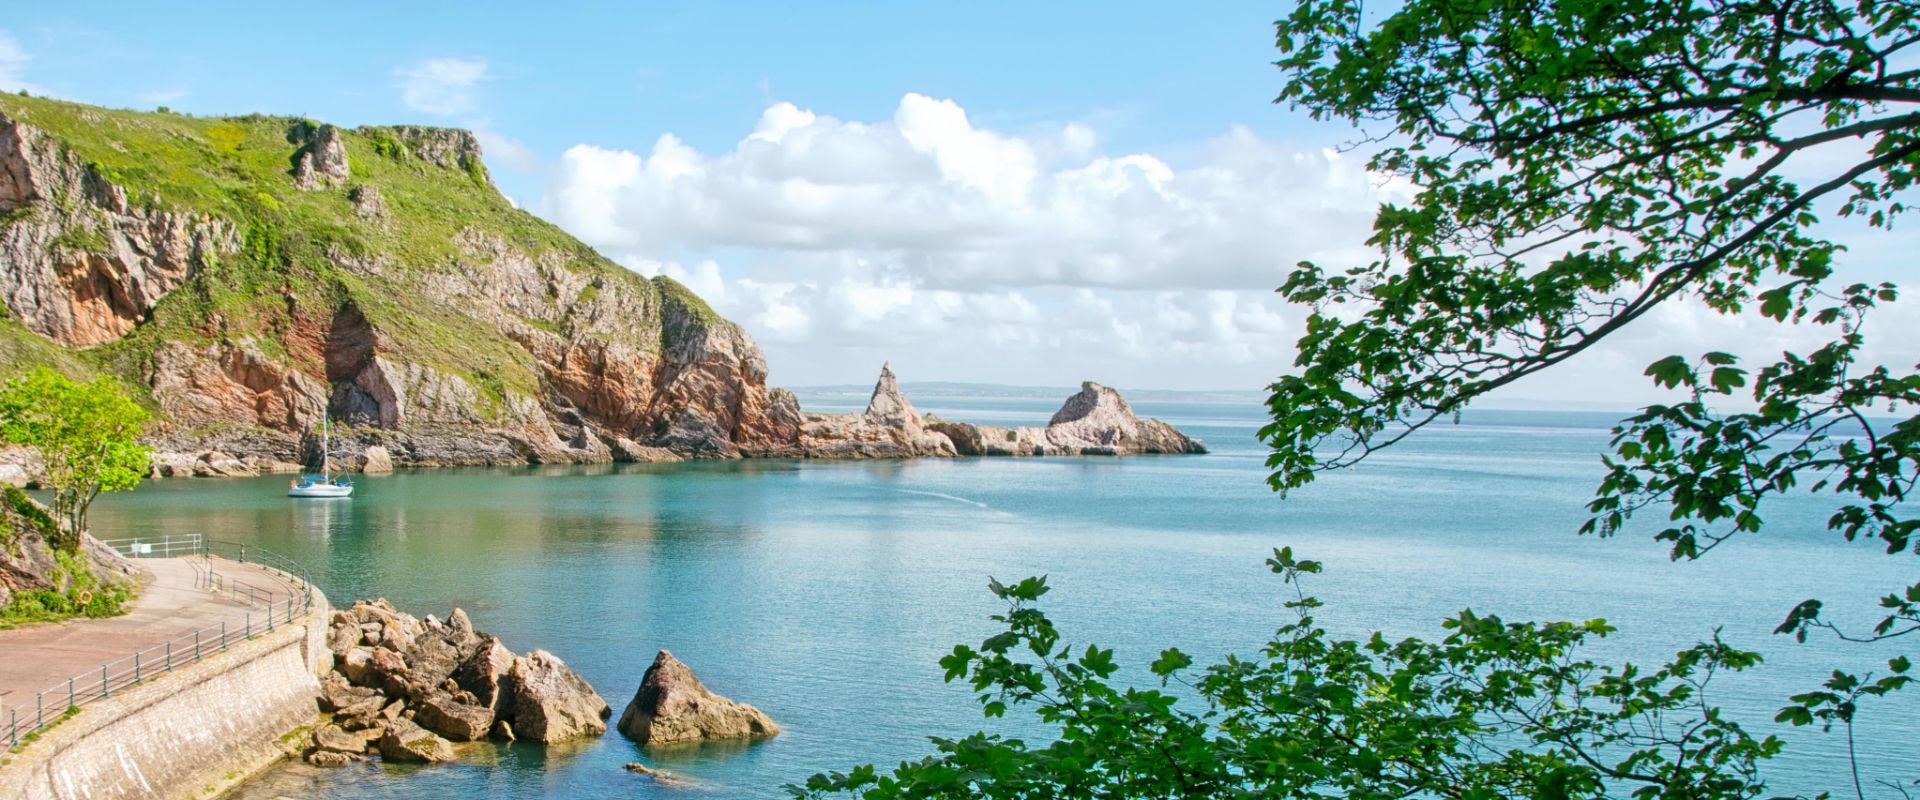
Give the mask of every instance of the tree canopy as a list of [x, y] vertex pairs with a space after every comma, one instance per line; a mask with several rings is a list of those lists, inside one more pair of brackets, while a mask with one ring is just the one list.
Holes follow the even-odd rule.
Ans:
[[[1837, 232], [1866, 236], [1895, 227], [1920, 164], [1920, 5], [1872, 0], [1409, 0], [1369, 14], [1361, 0], [1303, 0], [1275, 25], [1284, 85], [1277, 102], [1356, 127], [1372, 170], [1415, 187], [1411, 200], [1379, 209], [1369, 264], [1298, 266], [1279, 291], [1312, 310], [1291, 371], [1272, 384], [1266, 441], [1274, 490], [1299, 490], [1324, 471], [1350, 468], [1496, 390], [1563, 365], [1662, 307], [1685, 304], [1792, 328], [1808, 346], [1756, 365], [1751, 354], [1685, 349], [1649, 363], [1645, 376], [1677, 398], [1625, 418], [1615, 430], [1584, 533], [1614, 535], [1638, 515], [1664, 518], [1652, 534], [1678, 558], [1698, 558], [1743, 533], [1761, 532], [1771, 499], [1805, 491], [1833, 501], [1828, 527], [1844, 541], [1875, 541], [1896, 558], [1916, 555], [1916, 518], [1901, 506], [1920, 478], [1920, 379], [1911, 368], [1866, 360], [1867, 322], [1898, 294], [1893, 284], [1842, 280]], [[1607, 633], [1604, 623], [1513, 623], [1461, 613], [1440, 642], [1335, 641], [1314, 624], [1309, 596], [1257, 657], [1197, 668], [1179, 651], [1163, 652], [1151, 672], [1185, 692], [1115, 688], [1112, 651], [1071, 648], [1034, 605], [1046, 583], [1033, 579], [993, 590], [1009, 602], [1002, 632], [947, 657], [948, 680], [970, 680], [989, 718], [1022, 708], [1061, 731], [1057, 742], [1035, 744], [988, 734], [935, 742], [936, 755], [883, 772], [872, 767], [815, 776], [795, 796], [930, 797], [1755, 797], [1766, 791], [1761, 767], [1781, 743], [1750, 735], [1703, 699], [1713, 675], [1750, 666], [1758, 657], [1712, 640], [1655, 669], [1599, 665], [1580, 655], [1582, 643]], [[1899, 656], [1865, 673], [1839, 668], [1824, 686], [1784, 700], [1778, 722], [1850, 726], [1864, 699], [1909, 685], [1910, 659]], [[1871, 628], [1854, 632], [1828, 620], [1816, 598], [1784, 611], [1781, 633], [1881, 640], [1920, 631], [1920, 584], [1888, 592]], [[1319, 568], [1280, 550], [1269, 564], [1291, 584]]]
[[[1898, 293], [1891, 282], [1845, 282], [1836, 275], [1838, 216], [1860, 236], [1894, 228], [1920, 165], [1920, 24], [1914, 4], [1886, 2], [1416, 1], [1370, 25], [1355, 0], [1314, 0], [1278, 23], [1279, 64], [1290, 78], [1278, 99], [1322, 119], [1354, 122], [1377, 149], [1370, 166], [1420, 187], [1411, 203], [1381, 208], [1371, 241], [1380, 258], [1335, 272], [1303, 262], [1280, 291], [1313, 309], [1292, 373], [1273, 384], [1269, 483], [1281, 491], [1303, 486], [1319, 472], [1349, 467], [1501, 387], [1561, 365], [1664, 305], [1689, 303], [1726, 315], [1755, 315], [1819, 341], [1750, 370], [1732, 353], [1713, 350], [1675, 352], [1648, 365], [1644, 374], [1685, 399], [1648, 407], [1617, 426], [1584, 532], [1610, 536], [1641, 511], [1665, 516], [1655, 535], [1677, 559], [1699, 557], [1739, 534], [1762, 531], [1767, 500], [1805, 490], [1833, 499], [1829, 528], [1847, 541], [1875, 540], [1892, 556], [1915, 555], [1920, 520], [1900, 506], [1920, 479], [1920, 378], [1911, 367], [1862, 362], [1868, 319]], [[1920, 630], [1920, 582], [1885, 594], [1879, 620], [1866, 630], [1841, 630], [1814, 598], [1786, 611], [1780, 631], [1801, 636], [1822, 627], [1853, 639], [1895, 638]], [[1879, 682], [1848, 674], [1782, 711], [1792, 721], [1854, 713], [1848, 694], [1892, 691], [1907, 681], [1891, 668]]]
[[116, 383], [105, 377], [80, 384], [44, 366], [0, 386], [0, 441], [34, 448], [43, 462], [44, 480], [54, 492], [54, 512], [66, 528], [59, 544], [69, 551], [77, 548], [80, 535], [86, 531], [86, 515], [91, 503], [103, 491], [132, 489], [148, 472], [150, 450], [137, 441], [150, 414], [125, 396]]

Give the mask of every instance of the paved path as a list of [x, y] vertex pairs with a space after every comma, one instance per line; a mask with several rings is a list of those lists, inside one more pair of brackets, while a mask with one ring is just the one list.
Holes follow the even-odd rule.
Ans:
[[[32, 707], [36, 693], [108, 662], [226, 620], [235, 631], [246, 621], [250, 610], [297, 595], [295, 587], [285, 578], [261, 567], [217, 558], [138, 559], [150, 578], [128, 614], [104, 619], [83, 619], [33, 625], [0, 632], [0, 707]], [[263, 613], [255, 609], [251, 615], [257, 624]], [[204, 587], [217, 584], [225, 590], [216, 592]], [[204, 580], [209, 568], [216, 580]]]

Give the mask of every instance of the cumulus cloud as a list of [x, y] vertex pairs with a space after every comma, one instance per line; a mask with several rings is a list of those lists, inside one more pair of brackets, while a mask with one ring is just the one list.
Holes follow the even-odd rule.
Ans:
[[794, 251], [872, 252], [917, 283], [953, 288], [1056, 285], [1132, 288], [1271, 289], [1298, 260], [1355, 257], [1377, 203], [1406, 191], [1333, 152], [1272, 143], [1244, 128], [1233, 128], [1207, 145], [1201, 163], [1179, 168], [1152, 154], [1098, 154], [1097, 135], [1084, 125], [1069, 125], [1043, 141], [977, 128], [959, 104], [909, 93], [888, 121], [845, 121], [781, 102], [766, 109], [752, 132], [727, 153], [705, 154], [667, 133], [645, 153], [583, 145], [566, 150], [548, 195], [548, 211], [558, 221], [604, 249], [646, 253], [676, 247], [747, 247]]
[[542, 168], [542, 163], [537, 152], [523, 142], [495, 131], [484, 121], [470, 121], [469, 125], [474, 129], [474, 134], [480, 145], [486, 161], [492, 166], [503, 166], [516, 171], [527, 173], [538, 173]]
[[484, 61], [455, 58], [434, 58], [396, 69], [393, 74], [403, 102], [408, 108], [428, 114], [451, 116], [469, 113], [475, 108], [474, 96], [477, 85], [489, 78], [488, 65]]
[[1097, 130], [1077, 122], [1019, 136], [979, 126], [957, 102], [908, 93], [886, 120], [846, 120], [784, 102], [772, 102], [730, 150], [708, 153], [668, 132], [642, 152], [582, 143], [563, 153], [541, 205], [547, 216], [642, 274], [667, 275], [685, 283], [760, 337], [784, 378], [799, 382], [851, 379], [889, 357], [905, 370], [922, 358], [929, 367], [916, 377], [1068, 384], [1090, 377], [1123, 384], [1260, 386], [1277, 369], [1297, 313], [1271, 293], [1297, 261], [1357, 259], [1377, 203], [1407, 192], [1334, 152], [1273, 142], [1236, 126], [1205, 145], [1193, 164], [1177, 164], [1152, 153], [1105, 153]]
[[[1088, 377], [1124, 386], [1257, 389], [1288, 368], [1305, 310], [1286, 305], [1272, 291], [1302, 259], [1336, 268], [1372, 260], [1365, 243], [1379, 204], [1409, 198], [1415, 187], [1366, 171], [1362, 157], [1265, 138], [1245, 127], [1232, 127], [1179, 159], [1152, 152], [1107, 152], [1097, 129], [1077, 122], [1017, 135], [982, 127], [955, 101], [909, 93], [887, 119], [847, 120], [785, 102], [773, 102], [730, 148], [703, 150], [668, 132], [640, 150], [580, 144], [561, 155], [540, 205], [542, 213], [639, 272], [680, 279], [765, 343], [777, 380], [801, 384], [858, 380], [887, 358], [908, 378], [1068, 384]], [[1587, 353], [1574, 373], [1514, 388], [1528, 397], [1632, 402], [1644, 399], [1642, 368], [1660, 356], [1721, 346], [1761, 358], [1804, 347], [1823, 333], [1677, 304]], [[1876, 356], [1912, 360], [1913, 345]]]

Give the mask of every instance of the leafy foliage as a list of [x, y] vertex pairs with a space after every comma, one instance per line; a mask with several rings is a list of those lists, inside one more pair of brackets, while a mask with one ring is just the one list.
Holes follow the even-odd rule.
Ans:
[[117, 385], [104, 377], [80, 384], [43, 366], [0, 387], [0, 441], [36, 448], [44, 465], [44, 480], [54, 491], [54, 512], [66, 528], [55, 541], [58, 549], [77, 552], [89, 505], [101, 492], [131, 489], [147, 474], [150, 450], [137, 442], [149, 413], [120, 392]]
[[[1278, 101], [1369, 129], [1373, 168], [1419, 187], [1410, 202], [1381, 209], [1371, 241], [1380, 259], [1336, 273], [1303, 262], [1280, 291], [1316, 309], [1298, 346], [1297, 369], [1271, 387], [1272, 424], [1263, 429], [1275, 490], [1296, 489], [1323, 471], [1348, 467], [1503, 386], [1559, 366], [1665, 304], [1690, 302], [1727, 315], [1747, 312], [1826, 337], [1825, 343], [1753, 368], [1727, 352], [1679, 353], [1653, 362], [1645, 375], [1684, 399], [1647, 408], [1618, 425], [1584, 532], [1610, 536], [1641, 511], [1666, 517], [1656, 535], [1676, 559], [1699, 557], [1736, 535], [1762, 531], [1767, 500], [1794, 491], [1833, 498], [1828, 528], [1845, 540], [1876, 540], [1894, 555], [1915, 554], [1920, 520], [1901, 508], [1920, 477], [1920, 373], [1861, 361], [1868, 318], [1898, 294], [1893, 284], [1842, 282], [1834, 260], [1843, 247], [1814, 228], [1822, 213], [1854, 218], [1869, 230], [1892, 228], [1920, 169], [1920, 71], [1909, 69], [1920, 35], [1919, 9], [1906, 3], [1746, 0], [1707, 3], [1413, 0], [1371, 25], [1356, 0], [1308, 0], [1278, 23], [1279, 66], [1291, 77]], [[1779, 629], [1800, 637], [1823, 628], [1853, 639], [1883, 639], [1920, 631], [1920, 583], [1888, 594], [1871, 632], [1844, 631], [1828, 621], [1817, 598], [1793, 608]], [[1824, 692], [1838, 697], [1878, 683], [1842, 672]], [[1782, 718], [1809, 724], [1809, 703], [1796, 700]]]
[[[1301, 579], [1322, 568], [1281, 548], [1267, 563], [1296, 593], [1285, 605], [1294, 615], [1253, 659], [1234, 658], [1197, 671], [1188, 655], [1170, 648], [1150, 664], [1161, 689], [1116, 687], [1120, 666], [1112, 649], [1072, 647], [1035, 604], [1049, 589], [1041, 577], [990, 587], [1009, 607], [995, 618], [1006, 630], [943, 658], [947, 680], [968, 680], [990, 718], [1021, 708], [1061, 731], [1058, 740], [1040, 745], [983, 733], [956, 740], [934, 739], [938, 754], [883, 773], [871, 766], [814, 777], [788, 789], [797, 799], [848, 793], [870, 800], [901, 798], [1252, 798], [1258, 797], [1463, 798], [1535, 797], [1748, 798], [1763, 791], [1757, 766], [1781, 750], [1778, 739], [1753, 737], [1705, 703], [1705, 692], [1717, 673], [1754, 666], [1760, 658], [1716, 641], [1688, 649], [1657, 670], [1604, 666], [1581, 656], [1581, 645], [1612, 630], [1605, 622], [1511, 623], [1466, 611], [1444, 624], [1449, 634], [1440, 642], [1335, 639], [1312, 616], [1321, 603], [1299, 590]], [[1182, 695], [1197, 697], [1198, 709], [1183, 707]]]

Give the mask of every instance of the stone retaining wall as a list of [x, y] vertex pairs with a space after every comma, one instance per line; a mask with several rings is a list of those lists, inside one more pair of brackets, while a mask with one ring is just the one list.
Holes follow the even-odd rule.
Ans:
[[255, 639], [232, 645], [226, 653], [214, 655], [84, 707], [76, 716], [43, 731], [38, 739], [14, 754], [0, 749], [0, 798], [31, 800], [114, 800], [138, 798], [204, 798], [216, 795], [285, 755], [284, 741], [317, 718], [318, 676], [332, 666], [324, 636], [330, 608], [317, 590], [314, 608], [304, 617]]

